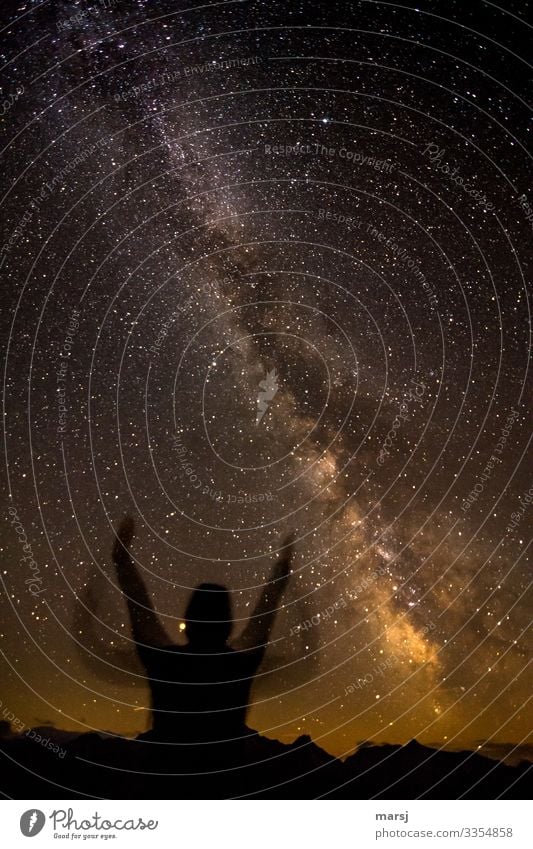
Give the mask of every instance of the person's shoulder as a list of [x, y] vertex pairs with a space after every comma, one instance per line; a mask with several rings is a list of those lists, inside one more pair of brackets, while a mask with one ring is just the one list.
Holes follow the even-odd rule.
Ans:
[[144, 662], [162, 664], [170, 658], [175, 659], [176, 654], [183, 654], [184, 650], [183, 647], [175, 644], [153, 645], [146, 644], [138, 646], [138, 652]]
[[250, 648], [242, 648], [244, 649], [234, 648], [231, 649], [232, 656], [236, 664], [249, 665], [258, 665], [262, 660], [264, 653], [264, 647], [254, 647]]

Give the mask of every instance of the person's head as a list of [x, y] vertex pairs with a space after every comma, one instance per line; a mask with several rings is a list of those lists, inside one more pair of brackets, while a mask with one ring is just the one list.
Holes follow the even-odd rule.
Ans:
[[208, 650], [215, 650], [223, 647], [229, 638], [233, 624], [230, 594], [224, 586], [211, 583], [203, 583], [195, 589], [188, 604], [185, 615], [186, 628], [185, 632], [190, 645]]

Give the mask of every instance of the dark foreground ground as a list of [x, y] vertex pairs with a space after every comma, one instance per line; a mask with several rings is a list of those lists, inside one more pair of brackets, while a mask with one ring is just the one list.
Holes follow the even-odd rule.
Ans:
[[240, 750], [227, 749], [216, 752], [204, 748], [186, 751], [181, 747], [166, 748], [144, 736], [133, 740], [89, 734], [62, 739], [59, 753], [22, 735], [0, 740], [0, 790], [5, 797], [30, 799], [81, 798], [118, 798], [161, 799], [250, 797], [254, 798], [309, 799], [317, 797], [359, 799], [377, 798], [404, 799], [424, 798], [443, 799], [522, 799], [531, 798], [533, 765], [525, 762], [511, 767], [471, 752], [448, 752], [427, 748], [413, 741], [404, 746], [365, 746], [343, 762], [333, 758], [304, 736], [289, 746], [251, 733]]

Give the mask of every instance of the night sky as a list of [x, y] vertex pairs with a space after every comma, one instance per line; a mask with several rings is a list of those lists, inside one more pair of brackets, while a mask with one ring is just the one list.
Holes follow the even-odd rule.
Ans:
[[135, 734], [147, 727], [148, 694], [110, 557], [114, 528], [128, 510], [138, 522], [133, 551], [167, 632], [178, 641], [190, 590], [203, 581], [223, 583], [231, 589], [238, 634], [252, 611], [286, 533], [296, 533], [294, 569], [253, 694], [248, 725], [285, 742], [307, 733], [324, 749], [342, 756], [364, 740], [395, 743], [411, 740], [454, 748], [524, 744], [530, 731], [530, 542], [533, 484], [527, 453], [531, 432], [529, 364], [533, 202], [528, 95], [531, 87], [525, 3], [431, 1], [416, 4], [298, 0], [282, 3], [235, 1], [197, 5], [159, 0], [22, 1], [2, 3], [2, 206], [0, 252], [5, 479], [1, 551], [0, 701], [24, 725]]

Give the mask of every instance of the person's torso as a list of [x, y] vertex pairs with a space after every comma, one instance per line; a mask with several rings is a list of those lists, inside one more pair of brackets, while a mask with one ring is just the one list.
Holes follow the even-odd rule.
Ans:
[[254, 676], [260, 661], [260, 655], [256, 652], [237, 652], [231, 649], [217, 655], [204, 655], [177, 647], [161, 650], [150, 650], [146, 662], [152, 698], [153, 728], [154, 732], [166, 738], [190, 743], [217, 740], [227, 740], [244, 733], [246, 712]]

